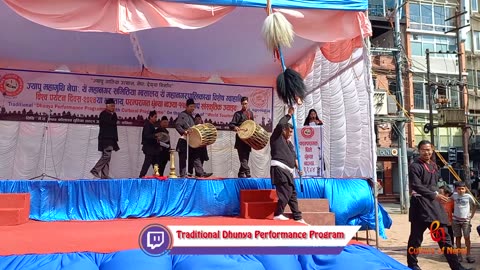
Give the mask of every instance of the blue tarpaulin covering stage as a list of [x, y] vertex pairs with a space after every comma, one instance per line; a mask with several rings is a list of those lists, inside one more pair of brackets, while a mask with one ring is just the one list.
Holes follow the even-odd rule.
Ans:
[[[173, 180], [139, 179], [112, 179], [108, 180], [69, 180], [63, 181], [41, 180], [0, 180], [0, 193], [22, 193], [27, 192], [31, 194], [31, 219], [43, 221], [85, 220], [102, 220], [120, 218], [164, 216], [238, 216], [240, 207], [239, 199], [240, 189], [273, 189], [269, 179], [236, 179], [214, 180], [177, 179]], [[375, 221], [374, 201], [371, 188], [367, 180], [361, 179], [329, 179], [307, 178], [303, 180], [304, 186], [304, 192], [298, 191], [298, 198], [325, 198], [329, 200], [331, 212], [335, 213], [337, 225], [359, 225], [363, 228], [375, 229]], [[379, 215], [380, 236], [385, 237], [384, 228], [390, 228], [392, 221], [386, 212], [380, 206]], [[297, 179], [297, 190], [301, 184]]]
[[10, 256], [0, 257], [0, 269], [5, 270], [86, 270], [149, 270], [153, 269], [170, 270], [188, 270], [192, 269], [199, 270], [215, 269], [248, 270], [333, 270], [351, 269], [360, 270], [408, 270], [409, 268], [377, 250], [369, 246], [355, 244], [347, 246], [341, 254], [337, 255], [197, 255], [166, 255], [159, 257], [146, 256], [141, 250], [134, 250], [122, 251], [108, 254], [90, 253], [78, 253], [35, 255]]

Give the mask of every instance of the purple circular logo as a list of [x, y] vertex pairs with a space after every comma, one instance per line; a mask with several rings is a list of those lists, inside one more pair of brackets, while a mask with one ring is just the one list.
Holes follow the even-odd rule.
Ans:
[[144, 228], [141, 232], [139, 236], [139, 243], [140, 247], [147, 255], [152, 256], [160, 256], [164, 254], [170, 250], [173, 244], [173, 238], [171, 233], [169, 229], [162, 225], [157, 224], [153, 224]]

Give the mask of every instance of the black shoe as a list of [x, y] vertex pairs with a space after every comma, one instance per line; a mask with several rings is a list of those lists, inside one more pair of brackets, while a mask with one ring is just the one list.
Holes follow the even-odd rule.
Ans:
[[238, 178], [244, 178], [247, 177], [243, 174], [238, 174]]
[[204, 173], [201, 175], [196, 175], [196, 177], [200, 177], [204, 178], [209, 177], [213, 175], [213, 173]]
[[246, 178], [251, 178], [251, 175], [246, 175]]
[[415, 266], [409, 266], [410, 269], [415, 270], [423, 270], [417, 265]]
[[471, 256], [467, 256], [466, 259], [467, 262], [470, 263], [475, 263], [476, 260], [472, 257]]
[[100, 179], [101, 177], [99, 174], [99, 173], [92, 169], [90, 172], [94, 177]]

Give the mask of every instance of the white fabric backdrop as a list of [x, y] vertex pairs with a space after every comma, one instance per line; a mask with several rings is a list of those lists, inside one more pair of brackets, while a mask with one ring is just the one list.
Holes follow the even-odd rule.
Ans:
[[[324, 123], [324, 158], [327, 166], [326, 177], [372, 177], [375, 159], [375, 147], [373, 135], [373, 116], [369, 107], [373, 98], [370, 83], [370, 71], [366, 49], [357, 49], [349, 60], [339, 63], [332, 63], [325, 59], [318, 49], [312, 71], [305, 79], [308, 94], [303, 105], [297, 108], [297, 126], [301, 127], [309, 109], [314, 108]], [[97, 147], [98, 126], [53, 123], [48, 125], [47, 161], [46, 174], [63, 179], [88, 179], [93, 177], [89, 172], [100, 156]], [[45, 124], [41, 123], [0, 121], [0, 179], [26, 179], [40, 175], [43, 171], [44, 157], [43, 136]], [[111, 178], [137, 178], [145, 155], [141, 151], [141, 127], [119, 127], [119, 141], [120, 151], [114, 152], [110, 166]], [[238, 157], [234, 147], [235, 136], [234, 132], [220, 131], [216, 143], [208, 147], [210, 160], [204, 166], [205, 170], [219, 177], [236, 177], [239, 165]], [[269, 147], [259, 151], [253, 151], [250, 160], [252, 177], [269, 177], [269, 164], [270, 160]], [[275, 124], [285, 112], [285, 107], [275, 96], [274, 117]], [[176, 144], [178, 137], [176, 131], [171, 129], [171, 143]], [[176, 165], [178, 174], [178, 160], [176, 155]]]

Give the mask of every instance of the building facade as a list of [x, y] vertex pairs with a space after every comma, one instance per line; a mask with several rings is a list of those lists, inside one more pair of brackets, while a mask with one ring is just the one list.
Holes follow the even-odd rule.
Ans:
[[[455, 0], [431, 1], [412, 0], [403, 2], [401, 24], [402, 56], [405, 109], [408, 113], [409, 121], [406, 125], [406, 136], [410, 157], [414, 156], [413, 150], [422, 139], [430, 140], [430, 131], [426, 125], [430, 123], [429, 94], [432, 98], [433, 126], [441, 125], [433, 129], [435, 147], [450, 164], [462, 175], [463, 155], [463, 145], [462, 128], [445, 123], [446, 111], [461, 111], [461, 85], [466, 81], [468, 90], [468, 118], [470, 134], [469, 150], [470, 158], [470, 168], [478, 171], [480, 166], [480, 25], [479, 0], [468, 0], [460, 4]], [[377, 146], [378, 150], [377, 177], [382, 180], [383, 192], [386, 196], [396, 195], [399, 191], [398, 168], [398, 158], [391, 153], [398, 153], [398, 136], [396, 130], [396, 124], [398, 119], [397, 104], [395, 100], [396, 82], [395, 58], [391, 49], [397, 49], [394, 45], [394, 21], [396, 0], [369, 0], [369, 17], [372, 24], [373, 35], [371, 39], [373, 76], [375, 86]], [[461, 12], [466, 11], [461, 17], [459, 26], [469, 25], [461, 30], [459, 35], [464, 44], [458, 49], [457, 42], [457, 21], [453, 18], [457, 9]], [[442, 177], [451, 182], [453, 178], [446, 168], [442, 168]], [[460, 73], [459, 57], [463, 57], [465, 65], [462, 73]], [[453, 148], [456, 154], [449, 156]], [[427, 61], [427, 48], [430, 53]]]
[[[415, 119], [414, 130], [416, 143], [422, 139], [429, 139], [429, 135], [424, 133], [424, 127], [428, 120], [428, 101], [426, 59], [425, 50], [428, 49], [436, 53], [430, 54], [430, 82], [433, 82], [434, 116], [434, 121], [437, 125], [442, 117], [441, 111], [446, 108], [461, 109], [461, 84], [466, 82], [468, 91], [468, 130], [470, 137], [468, 148], [470, 159], [470, 168], [477, 171], [480, 166], [480, 139], [479, 132], [480, 100], [478, 96], [480, 81], [480, 17], [478, 0], [468, 0], [459, 2], [455, 1], [409, 1], [407, 5], [407, 41], [408, 39], [407, 56], [411, 60], [410, 87], [410, 92], [413, 98], [409, 107]], [[463, 176], [463, 156], [462, 129], [457, 127], [442, 127], [434, 130], [436, 147], [441, 151], [443, 157], [456, 169], [460, 176]], [[460, 49], [457, 45], [457, 34], [455, 30], [456, 20], [447, 20], [455, 15], [456, 9], [465, 14], [460, 17], [458, 27], [463, 27], [459, 32], [459, 36], [463, 43]], [[459, 57], [463, 58], [465, 66], [462, 70], [463, 79], [460, 79], [459, 64]], [[443, 169], [442, 175], [449, 182], [453, 181], [453, 176]], [[457, 152], [455, 158], [448, 154], [452, 148]], [[459, 50], [460, 55], [456, 55]]]
[[480, 100], [479, 96], [480, 92], [480, 17], [478, 0], [471, 0], [469, 9], [470, 11], [469, 22], [470, 26], [466, 34], [465, 47], [467, 79], [467, 85], [469, 96], [469, 100], [468, 104], [469, 110], [469, 123], [471, 126], [471, 131], [472, 133], [470, 139], [469, 150], [472, 169], [478, 172], [480, 167], [480, 130], [479, 126], [480, 122]]
[[[375, 113], [375, 130], [377, 142], [377, 178], [382, 187], [379, 192], [379, 200], [383, 202], [398, 202], [400, 190], [399, 171], [399, 154], [398, 133], [397, 124], [399, 119], [396, 98], [397, 85], [396, 74], [396, 60], [394, 56], [395, 51], [394, 40], [394, 15], [395, 1], [371, 0], [369, 4], [369, 18], [372, 24], [373, 35], [371, 39], [372, 65], [372, 72], [375, 91], [374, 95]], [[401, 28], [403, 33], [405, 29], [405, 19], [402, 18]]]

